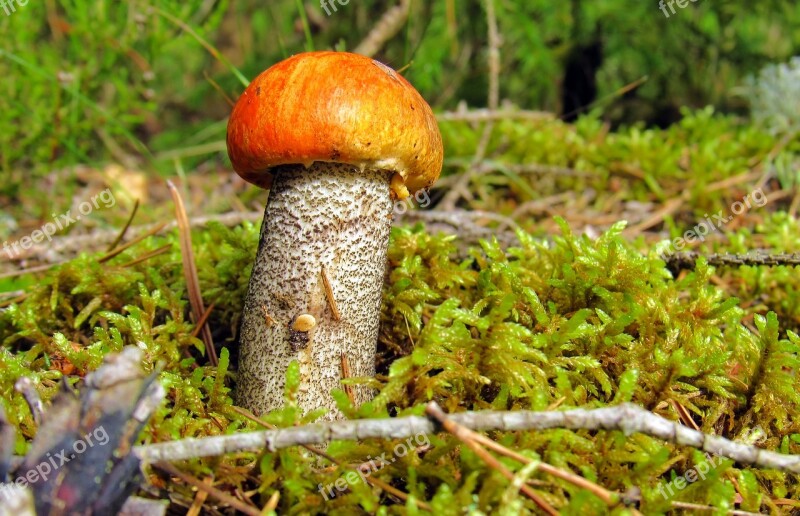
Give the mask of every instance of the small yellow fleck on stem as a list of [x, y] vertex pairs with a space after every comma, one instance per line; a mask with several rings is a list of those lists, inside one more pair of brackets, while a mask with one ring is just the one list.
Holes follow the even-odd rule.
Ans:
[[303, 314], [296, 317], [293, 322], [292, 327], [293, 330], [301, 332], [308, 332], [316, 326], [316, 320], [313, 315], [307, 314]]

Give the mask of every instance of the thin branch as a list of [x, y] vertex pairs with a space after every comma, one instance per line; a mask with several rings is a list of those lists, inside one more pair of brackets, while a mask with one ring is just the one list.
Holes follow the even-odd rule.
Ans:
[[[498, 161], [489, 159], [485, 159], [481, 163], [473, 165], [481, 175], [482, 174], [493, 172], [499, 172], [504, 170], [518, 174], [534, 174], [558, 176], [579, 177], [589, 177], [596, 176], [596, 173], [572, 168], [538, 163], [511, 163]], [[454, 166], [472, 166], [471, 162], [465, 159], [455, 158], [445, 159], [445, 165]], [[437, 188], [443, 184], [441, 180], [436, 183]]]
[[[701, 433], [652, 413], [634, 404], [626, 403], [617, 406], [594, 409], [576, 409], [564, 411], [478, 411], [453, 414], [448, 417], [461, 425], [476, 431], [498, 430], [505, 431], [554, 429], [620, 430], [628, 434], [638, 432], [680, 445], [688, 446], [759, 468], [800, 473], [800, 456], [782, 454], [731, 441], [721, 437]], [[335, 440], [360, 440], [370, 438], [401, 438], [437, 432], [436, 425], [428, 418], [417, 416], [398, 418], [358, 420], [319, 423], [283, 429], [166, 442], [135, 447], [135, 452], [143, 461], [180, 460], [244, 451], [273, 450], [303, 444], [320, 444]]]
[[800, 266], [800, 253], [783, 253], [771, 254], [761, 250], [757, 250], [747, 254], [710, 254], [706, 255], [696, 252], [681, 252], [673, 253], [664, 258], [668, 269], [676, 273], [682, 269], [694, 270], [696, 261], [699, 257], [704, 256], [709, 265], [716, 266], [779, 266], [783, 265], [790, 266]]
[[[409, 498], [407, 494], [375, 477], [361, 474], [361, 477], [369, 484], [379, 488], [404, 501], [407, 502]], [[320, 450], [310, 445], [301, 445], [312, 453], [321, 457], [336, 465], [337, 467], [358, 472], [359, 468], [353, 468], [343, 464], [335, 458]], [[246, 410], [235, 406], [230, 407], [238, 413], [262, 426], [269, 428], [276, 428], [274, 426], [258, 418]], [[415, 500], [418, 507], [428, 511], [432, 510], [428, 504], [420, 500]], [[277, 490], [273, 497], [279, 493]]]
[[392, 38], [400, 31], [407, 20], [409, 15], [411, 0], [400, 0], [400, 4], [389, 8], [378, 21], [365, 38], [357, 45], [353, 51], [355, 53], [371, 57], [375, 55], [384, 45], [388, 41]]
[[482, 225], [479, 221], [490, 221], [499, 223], [501, 227], [519, 228], [518, 224], [508, 217], [492, 212], [456, 209], [452, 211], [446, 211], [438, 210], [412, 210], [396, 217], [395, 224], [409, 224], [417, 222], [423, 222], [430, 233], [438, 231], [459, 236], [459, 246], [465, 247], [478, 243], [480, 239], [491, 240], [495, 237], [503, 247], [507, 247], [520, 244], [515, 233], [506, 230], [502, 231]]
[[512, 109], [503, 107], [502, 109], [488, 109], [484, 108], [474, 109], [458, 109], [454, 111], [443, 112], [436, 115], [439, 121], [480, 122], [484, 122], [502, 120], [530, 120], [535, 121], [548, 120], [552, 120], [556, 118], [554, 114], [548, 112], [538, 111]]
[[40, 425], [44, 411], [44, 407], [38, 392], [34, 386], [33, 382], [28, 376], [20, 376], [14, 384], [14, 388], [18, 393], [22, 394], [28, 406], [36, 425]]
[[[490, 110], [497, 110], [499, 103], [500, 46], [501, 42], [497, 22], [494, 0], [485, 0], [488, 34], [489, 88], [487, 106]], [[494, 127], [495, 121], [490, 119], [485, 125], [474, 156], [471, 167], [463, 173], [461, 177], [457, 180], [452, 189], [445, 195], [440, 204], [441, 208], [446, 211], [452, 211], [460, 199], [469, 195], [468, 187], [473, 177], [479, 173], [476, 167], [485, 157]]]

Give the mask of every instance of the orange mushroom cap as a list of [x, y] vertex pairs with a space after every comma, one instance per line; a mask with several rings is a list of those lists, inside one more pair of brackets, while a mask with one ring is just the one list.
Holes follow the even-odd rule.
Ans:
[[342, 52], [321, 51], [297, 54], [270, 67], [251, 82], [236, 103], [228, 123], [227, 148], [233, 167], [242, 178], [256, 185], [268, 187], [272, 179], [271, 169], [279, 165], [298, 164], [309, 166], [316, 161], [345, 163], [365, 168], [393, 171], [392, 189], [402, 198], [420, 189], [430, 187], [440, 175], [443, 159], [442, 140], [435, 117], [430, 107], [409, 82], [389, 67], [365, 56]]

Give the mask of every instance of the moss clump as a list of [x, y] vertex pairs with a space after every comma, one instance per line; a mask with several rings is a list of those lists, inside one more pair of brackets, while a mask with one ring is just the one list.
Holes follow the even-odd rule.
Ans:
[[[492, 240], [464, 252], [457, 237], [430, 233], [420, 226], [394, 229], [389, 252], [390, 269], [384, 289], [378, 377], [365, 380], [380, 390], [374, 401], [356, 410], [340, 392], [341, 409], [352, 418], [420, 414], [426, 401], [434, 399], [448, 411], [603, 406], [632, 401], [672, 420], [688, 417], [705, 432], [738, 440], [756, 428], [764, 430], [763, 448], [800, 454], [799, 324], [800, 280], [792, 267], [748, 267], [713, 270], [700, 259], [695, 271], [672, 278], [653, 247], [623, 237], [624, 223], [616, 223], [594, 240], [577, 232], [580, 221], [549, 217], [541, 222], [555, 227], [549, 240], [534, 237], [546, 230], [525, 218], [517, 247], [505, 249]], [[0, 311], [0, 397], [19, 432], [15, 453], [24, 453], [36, 427], [13, 383], [21, 374], [31, 377], [44, 398], [50, 398], [62, 377], [75, 384], [107, 354], [133, 343], [145, 351], [147, 368], [160, 362], [168, 399], [143, 430], [142, 441], [153, 442], [257, 429], [258, 425], [231, 409], [236, 331], [258, 236], [252, 223], [230, 229], [213, 223], [192, 235], [204, 302], [215, 305], [210, 322], [216, 344], [223, 348], [219, 367], [209, 367], [189, 319], [177, 233], [145, 240], [105, 263], [88, 252], [45, 273], [4, 284], [10, 289], [25, 289], [28, 297]], [[498, 174], [479, 176], [475, 206], [509, 213], [526, 202], [569, 188], [594, 188], [598, 195], [594, 211], [618, 202], [661, 202], [686, 185], [682, 208], [664, 225], [674, 236], [708, 210], [726, 206], [740, 193], [721, 190], [702, 197], [703, 185], [750, 171], [777, 143], [769, 136], [703, 112], [666, 131], [629, 130], [608, 135], [590, 118], [573, 127], [553, 122], [517, 149], [514, 135], [528, 135], [529, 124], [499, 123], [496, 143], [511, 143], [503, 159], [579, 167], [593, 173], [576, 179], [555, 176], [535, 190], [532, 177], [496, 181]], [[280, 490], [280, 513], [416, 513], [415, 501], [426, 502], [436, 513], [453, 514], [465, 509], [519, 513], [535, 509], [500, 476], [448, 435], [433, 435], [413, 441], [333, 442], [327, 452], [343, 465], [337, 468], [302, 448], [191, 461], [179, 466], [197, 475], [213, 474], [218, 488], [252, 491], [259, 505]], [[608, 432], [554, 430], [539, 432], [493, 432], [490, 437], [522, 453], [571, 470], [617, 492], [639, 493], [642, 513], [663, 514], [677, 501], [705, 504], [727, 511], [740, 494], [744, 511], [777, 510], [776, 499], [800, 500], [799, 476], [744, 467], [645, 436]], [[757, 246], [779, 251], [800, 251], [796, 219], [774, 202], [696, 246], [701, 250], [743, 252]], [[608, 511], [595, 496], [536, 472], [533, 487], [564, 513]], [[409, 495], [407, 502], [365, 483], [342, 480], [353, 465], [375, 460], [385, 458], [369, 475]], [[295, 374], [290, 370], [286, 406], [265, 418], [280, 427], [306, 421], [292, 402]], [[192, 499], [193, 492], [151, 472], [150, 481], [168, 487], [177, 505]], [[456, 155], [469, 155], [469, 138], [459, 142], [455, 130], [445, 130]], [[673, 480], [694, 468], [706, 476], [679, 490]], [[647, 173], [615, 182], [626, 163], [637, 163]], [[680, 151], [691, 140], [692, 172], [680, 168]], [[166, 245], [170, 251], [139, 261], [135, 259]], [[514, 472], [521, 466], [502, 459]]]

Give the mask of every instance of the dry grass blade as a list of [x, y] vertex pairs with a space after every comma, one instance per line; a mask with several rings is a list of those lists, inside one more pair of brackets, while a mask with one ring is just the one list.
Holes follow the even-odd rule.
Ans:
[[659, 224], [667, 217], [675, 213], [682, 205], [686, 200], [683, 196], [668, 200], [663, 206], [637, 225], [627, 228], [623, 231], [623, 235], [632, 238], [636, 237], [642, 232]]
[[276, 490], [270, 497], [267, 504], [263, 507], [262, 514], [268, 514], [271, 512], [276, 510], [278, 503], [280, 499], [280, 491]]
[[207, 82], [224, 98], [231, 108], [234, 108], [235, 103], [227, 94], [221, 87], [218, 83], [211, 78], [204, 69], [203, 75]]
[[124, 226], [116, 238], [109, 246], [105, 252], [110, 252], [121, 242], [128, 230], [135, 216], [138, 211], [139, 205], [139, 199], [136, 199], [131, 213]]
[[[200, 290], [198, 276], [192, 248], [190, 226], [183, 202], [179, 192], [172, 182], [168, 181], [168, 186], [175, 205], [183, 264], [190, 304], [195, 321], [200, 325], [205, 309]], [[208, 325], [204, 323], [201, 330], [201, 337], [205, 345], [210, 364], [215, 367], [218, 362], [211, 335]]]
[[167, 462], [159, 462], [152, 465], [163, 471], [200, 490], [205, 491], [211, 496], [237, 510], [245, 514], [253, 516], [260, 516], [261, 512], [256, 508], [241, 501], [181, 471], [171, 464]]
[[129, 248], [137, 244], [145, 239], [158, 233], [166, 227], [167, 223], [165, 222], [159, 224], [146, 232], [127, 243], [121, 246], [117, 247], [112, 251], [98, 259], [98, 263], [103, 263], [122, 253]]
[[[485, 5], [488, 33], [488, 55], [489, 77], [489, 89], [487, 103], [489, 111], [497, 111], [499, 104], [500, 49], [501, 42], [495, 9], [494, 0], [485, 0]], [[440, 203], [440, 208], [445, 211], [450, 211], [454, 210], [458, 201], [462, 198], [470, 199], [471, 195], [467, 187], [478, 172], [477, 167], [486, 155], [491, 136], [495, 126], [495, 120], [489, 120], [484, 127], [472, 161], [471, 167], [462, 174], [453, 187], [444, 197]]]
[[[440, 423], [444, 429], [466, 444], [470, 449], [492, 468], [498, 471], [509, 481], [513, 481], [515, 475], [498, 460], [479, 445], [475, 437], [478, 434], [467, 428], [456, 423], [448, 418], [442, 409], [434, 402], [430, 402], [426, 407], [426, 414]], [[519, 489], [544, 511], [548, 514], [555, 516], [559, 514], [552, 506], [528, 486], [523, 484]]]

